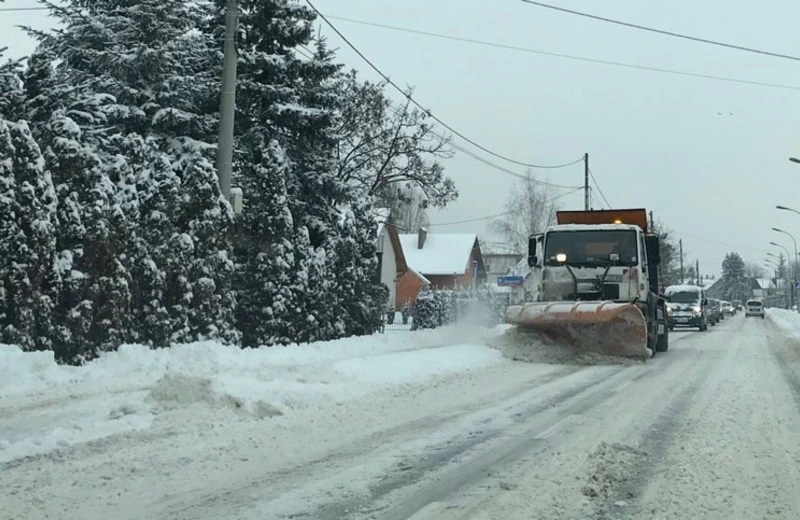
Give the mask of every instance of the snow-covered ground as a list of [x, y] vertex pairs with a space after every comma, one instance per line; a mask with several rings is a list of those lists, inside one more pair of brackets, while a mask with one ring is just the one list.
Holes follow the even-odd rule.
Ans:
[[156, 352], [131, 345], [81, 368], [59, 367], [45, 354], [24, 354], [8, 346], [0, 350], [0, 518], [123, 519], [423, 519], [704, 518], [800, 518], [800, 448], [795, 439], [800, 426], [800, 318], [770, 308], [767, 321], [732, 317], [706, 332], [675, 332], [669, 351], [643, 364], [566, 354], [497, 329], [450, 329], [392, 334], [295, 347], [239, 351], [207, 342]]
[[766, 310], [765, 316], [777, 325], [780, 330], [789, 337], [800, 338], [800, 313], [784, 309], [770, 308]]
[[494, 331], [447, 328], [412, 333], [380, 335], [297, 346], [243, 350], [213, 342], [202, 342], [154, 351], [140, 345], [126, 345], [82, 367], [61, 366], [55, 363], [51, 352], [25, 353], [13, 346], [0, 345], [0, 412], [14, 414], [19, 420], [0, 425], [0, 463], [6, 462], [129, 431], [147, 429], [161, 412], [200, 403], [207, 407], [235, 409], [256, 419], [290, 415], [297, 410], [342, 403], [384, 388], [408, 385], [502, 362], [502, 353], [480, 344], [481, 340], [502, 333], [502, 327]]

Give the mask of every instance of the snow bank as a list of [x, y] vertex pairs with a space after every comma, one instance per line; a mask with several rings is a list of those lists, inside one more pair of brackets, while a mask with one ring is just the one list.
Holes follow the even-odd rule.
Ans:
[[346, 339], [298, 346], [251, 349], [241, 349], [207, 341], [154, 350], [138, 345], [124, 345], [116, 352], [105, 353], [83, 367], [57, 366], [51, 352], [25, 353], [15, 347], [0, 345], [0, 413], [10, 419], [0, 426], [0, 463], [114, 435], [148, 428], [159, 415], [198, 406], [211, 411], [222, 409], [257, 420], [290, 415], [297, 410], [335, 405], [389, 387], [422, 384], [434, 377], [445, 376], [504, 362], [502, 355], [496, 350], [481, 344], [504, 332], [500, 326], [495, 330], [447, 327], [440, 329]]
[[771, 320], [789, 337], [800, 339], [800, 313], [794, 312], [786, 309], [768, 308], [765, 314], [767, 318]]
[[778, 327], [780, 329], [789, 336], [795, 338], [800, 338], [800, 313], [784, 309], [772, 308], [768, 308], [765, 313], [766, 317], [775, 323]]

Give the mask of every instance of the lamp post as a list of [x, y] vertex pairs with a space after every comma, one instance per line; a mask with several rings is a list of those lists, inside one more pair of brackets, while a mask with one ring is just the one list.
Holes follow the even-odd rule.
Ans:
[[[794, 306], [795, 302], [795, 291], [794, 287], [796, 280], [795, 265], [795, 261], [792, 264], [792, 277], [793, 281], [789, 292], [790, 296], [790, 306]], [[786, 247], [782, 245], [775, 242], [770, 242], [771, 245], [781, 248], [786, 251], [787, 257], [792, 257], [792, 255]], [[777, 231], [777, 227], [772, 229]], [[792, 237], [793, 241], [795, 239]]]
[[800, 159], [794, 157], [790, 157], [789, 159], [791, 162], [800, 164]]

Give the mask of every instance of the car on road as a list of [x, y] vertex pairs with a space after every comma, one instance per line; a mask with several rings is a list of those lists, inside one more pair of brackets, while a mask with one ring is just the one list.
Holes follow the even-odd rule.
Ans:
[[748, 319], [750, 316], [765, 318], [765, 311], [763, 303], [759, 300], [748, 300], [745, 305], [745, 315]]
[[694, 285], [675, 285], [667, 287], [663, 292], [667, 303], [668, 326], [671, 331], [676, 327], [696, 327], [701, 331], [706, 331], [711, 320], [709, 314], [710, 310], [708, 306], [709, 303], [702, 288]]
[[723, 315], [732, 316], [736, 314], [736, 310], [732, 303], [728, 301], [723, 300], [722, 299], [721, 304]]
[[719, 299], [708, 299], [711, 319], [710, 320], [711, 325], [713, 326], [720, 322], [723, 318]]
[[739, 311], [743, 309], [742, 301], [740, 300], [733, 300], [732, 303], [732, 305], [736, 311]]

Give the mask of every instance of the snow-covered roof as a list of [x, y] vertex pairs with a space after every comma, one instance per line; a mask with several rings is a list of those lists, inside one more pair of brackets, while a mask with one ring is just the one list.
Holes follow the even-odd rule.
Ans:
[[757, 278], [756, 280], [758, 284], [760, 289], [770, 289], [775, 288], [775, 286], [772, 280], [770, 279]]
[[595, 230], [599, 231], [618, 230], [641, 230], [638, 226], [630, 224], [560, 224], [548, 228], [548, 231], [582, 231]]
[[682, 285], [676, 285], [670, 286], [665, 289], [665, 294], [671, 294], [681, 292], [698, 292], [704, 288], [694, 285], [684, 284]]
[[468, 263], [472, 249], [477, 239], [477, 234], [438, 234], [428, 233], [425, 239], [423, 249], [418, 249], [418, 234], [401, 234], [399, 237], [406, 260], [407, 265], [414, 270], [427, 276], [432, 275], [445, 275], [464, 274], [468, 268]]
[[417, 271], [411, 268], [407, 269], [418, 278], [425, 284], [430, 284], [430, 282], [425, 276], [421, 274]]

